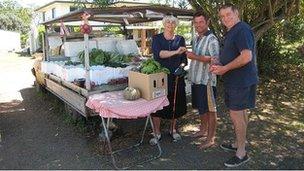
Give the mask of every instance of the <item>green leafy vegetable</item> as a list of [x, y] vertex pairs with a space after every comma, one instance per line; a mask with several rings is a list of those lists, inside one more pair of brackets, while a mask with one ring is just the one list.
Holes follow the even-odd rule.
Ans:
[[160, 63], [151, 58], [150, 59], [146, 59], [148, 60], [142, 62], [140, 68], [140, 72], [146, 74], [151, 74], [163, 72], [167, 74], [171, 73], [170, 72], [167, 68], [161, 66]]

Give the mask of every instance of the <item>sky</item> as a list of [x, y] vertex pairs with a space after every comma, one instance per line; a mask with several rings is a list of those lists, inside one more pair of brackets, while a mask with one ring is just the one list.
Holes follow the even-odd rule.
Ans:
[[[16, 0], [21, 6], [25, 7], [36, 8], [46, 4], [55, 0]], [[141, 2], [150, 2], [150, 0], [134, 0], [132, 1]], [[133, 0], [128, 0], [131, 1]], [[68, 0], [64, 0], [66, 1]], [[73, 0], [69, 0], [71, 1]], [[3, 0], [0, 0], [1, 1]]]
[[18, 3], [24, 7], [38, 7], [46, 4], [53, 1], [54, 0], [16, 0]]
[[53, 1], [54, 0], [16, 0], [21, 6], [26, 7], [33, 7], [33, 8], [41, 6]]

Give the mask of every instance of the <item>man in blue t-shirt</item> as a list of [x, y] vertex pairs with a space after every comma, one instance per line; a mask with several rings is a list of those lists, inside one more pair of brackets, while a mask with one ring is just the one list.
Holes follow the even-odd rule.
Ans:
[[230, 116], [233, 123], [236, 136], [236, 141], [231, 144], [222, 144], [221, 146], [224, 150], [235, 151], [236, 153], [234, 157], [225, 162], [225, 166], [230, 167], [238, 166], [250, 160], [245, 148], [247, 124], [248, 124], [248, 117], [246, 110], [256, 107], [255, 106], [256, 86], [258, 82], [257, 69], [255, 62], [256, 60], [254, 35], [249, 25], [244, 22], [240, 21], [238, 9], [233, 4], [226, 4], [221, 7], [219, 11], [219, 15], [222, 23], [227, 29], [224, 39], [223, 46], [220, 51], [219, 60], [220, 58], [220, 65], [211, 65], [210, 70], [213, 74], [222, 75], [224, 83], [225, 103], [229, 110]]

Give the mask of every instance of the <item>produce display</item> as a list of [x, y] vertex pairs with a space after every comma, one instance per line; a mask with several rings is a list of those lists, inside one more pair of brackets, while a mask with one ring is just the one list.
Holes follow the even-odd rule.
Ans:
[[[92, 88], [93, 87], [106, 84], [111, 85], [128, 84], [128, 72], [137, 65], [138, 66], [142, 59], [139, 55], [129, 54], [128, 55], [122, 54], [118, 54], [118, 52], [111, 52], [106, 50], [98, 49], [93, 47], [89, 53], [89, 65], [90, 63], [89, 71], [89, 77]], [[75, 84], [81, 87], [84, 87], [84, 78], [87, 77], [86, 72], [84, 65], [85, 61], [85, 53], [82, 49], [77, 56], [70, 56], [70, 59], [67, 61], [44, 61], [42, 64], [42, 72], [47, 74], [51, 74], [55, 75], [64, 80]]]
[[83, 24], [80, 26], [80, 30], [82, 34], [90, 34], [92, 30], [92, 26], [89, 26], [91, 25], [84, 23], [86, 24]]
[[141, 93], [140, 93], [139, 89], [137, 89], [132, 87], [128, 87], [124, 89], [123, 94], [124, 99], [129, 100], [135, 100], [140, 98], [141, 97]]
[[139, 69], [141, 73], [147, 74], [151, 74], [163, 72], [167, 74], [171, 73], [170, 72], [167, 68], [161, 66], [160, 63], [151, 58], [149, 59], [148, 59], [142, 62]]
[[[93, 48], [89, 54], [90, 62], [90, 66], [99, 65], [101, 65], [113, 67], [124, 67], [128, 66], [122, 63], [128, 63], [133, 61], [136, 62], [139, 60], [138, 57], [133, 57], [135, 56], [131, 54], [127, 55], [123, 55], [115, 53], [109, 52], [104, 51], [100, 49]], [[85, 57], [84, 51], [81, 51], [78, 55], [79, 58], [82, 63], [84, 64], [84, 55]]]
[[[128, 76], [128, 72], [135, 66], [128, 66], [124, 68], [118, 67], [109, 67], [101, 65], [97, 65], [99, 66], [91, 66], [89, 72], [90, 80], [92, 84], [93, 81], [96, 86], [109, 83], [112, 84], [118, 84], [125, 83], [128, 81], [124, 78]], [[42, 62], [41, 63], [41, 70], [43, 73], [56, 75], [57, 76], [64, 80], [69, 82], [73, 82], [75, 79], [84, 78], [85, 78], [85, 69], [83, 65], [82, 64], [78, 65], [74, 65], [72, 63], [68, 61], [44, 61]], [[66, 65], [68, 64], [72, 64], [73, 65]]]
[[79, 62], [74, 62], [70, 60], [69, 60], [67, 61], [66, 61], [64, 65], [71, 65], [76, 66], [82, 64]]
[[128, 77], [124, 77], [120, 78], [110, 79], [107, 84], [112, 85], [121, 84], [128, 83]]

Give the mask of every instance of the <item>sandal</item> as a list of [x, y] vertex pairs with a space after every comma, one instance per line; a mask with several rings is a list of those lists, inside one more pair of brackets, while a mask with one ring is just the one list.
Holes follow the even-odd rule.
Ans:
[[154, 137], [149, 140], [149, 144], [152, 146], [153, 146], [157, 145], [161, 138], [161, 134], [156, 134]]
[[176, 132], [171, 133], [170, 131], [171, 138], [172, 137], [174, 142], [180, 141], [182, 139], [180, 134]]

